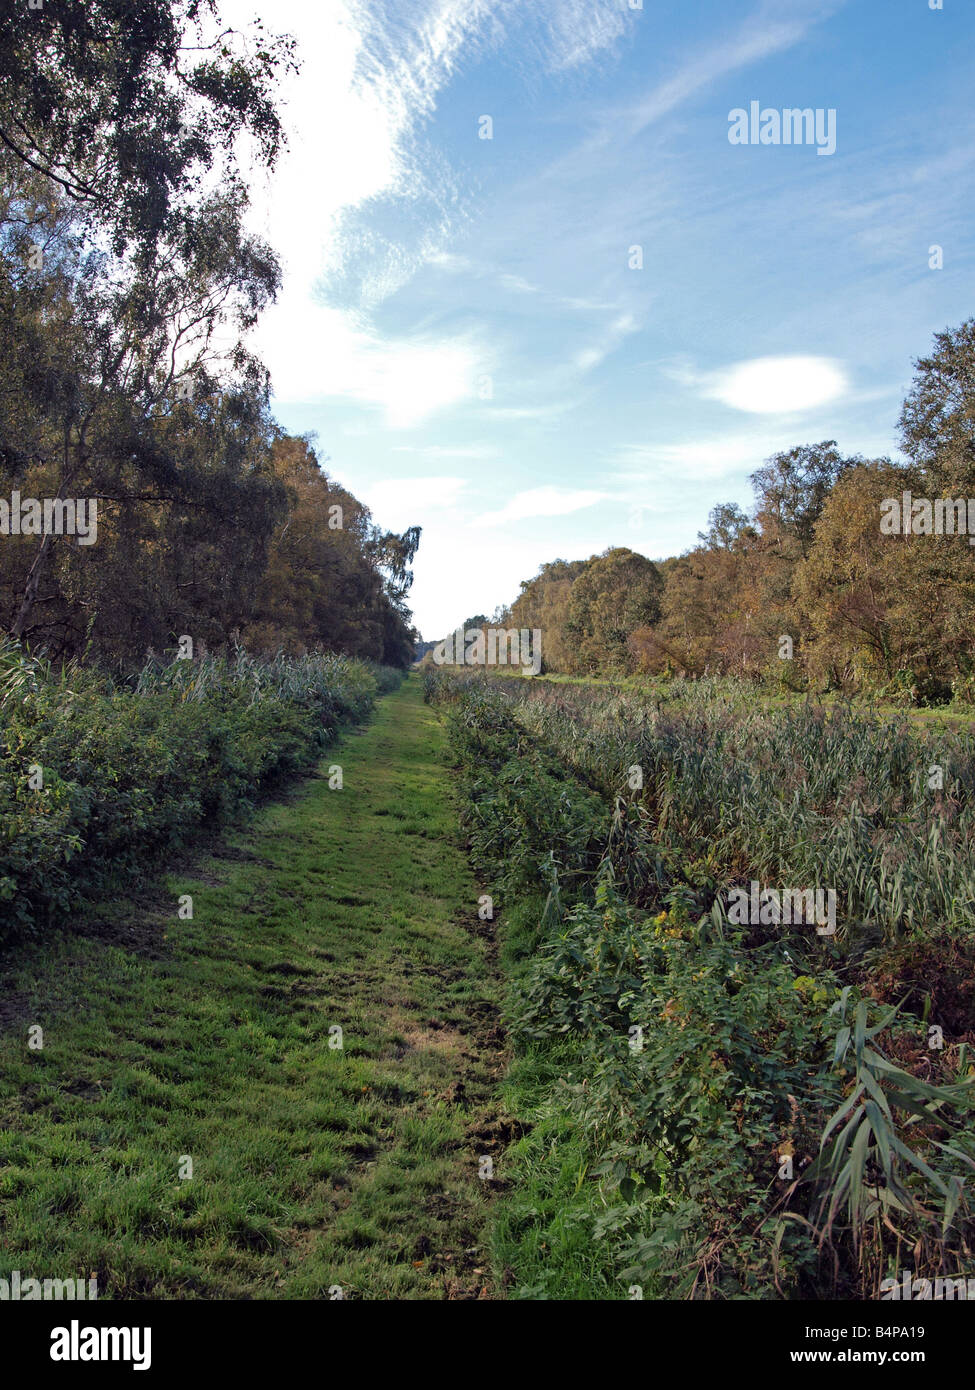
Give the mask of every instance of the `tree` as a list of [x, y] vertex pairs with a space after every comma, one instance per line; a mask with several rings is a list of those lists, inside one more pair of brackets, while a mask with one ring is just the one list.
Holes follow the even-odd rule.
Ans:
[[652, 561], [624, 547], [610, 549], [592, 560], [572, 584], [569, 600], [566, 634], [575, 643], [574, 664], [577, 671], [584, 673], [605, 669], [630, 670], [633, 663], [628, 644], [629, 635], [638, 627], [655, 624], [660, 615], [660, 600], [663, 582], [659, 571]]
[[772, 456], [750, 477], [757, 498], [756, 517], [765, 538], [789, 549], [797, 548], [799, 556], [806, 557], [812, 544], [814, 529], [826, 500], [840, 476], [861, 460], [843, 458], [833, 440], [813, 445], [798, 446]]
[[542, 635], [543, 671], [566, 673], [574, 670], [575, 640], [567, 633], [569, 599], [573, 583], [589, 564], [587, 560], [567, 561], [558, 559], [541, 565], [535, 578], [521, 582], [519, 595], [508, 610], [498, 617], [497, 626], [541, 631]]
[[415, 526], [408, 529], [401, 535], [376, 529], [372, 530], [366, 546], [367, 551], [383, 577], [386, 593], [393, 606], [406, 614], [405, 600], [413, 581], [413, 572], [409, 567], [417, 552], [421, 536], [421, 528]]
[[961, 492], [975, 496], [975, 319], [969, 319], [956, 329], [950, 329], [935, 335], [935, 349], [930, 357], [917, 359], [914, 384], [904, 403], [899, 422], [903, 449], [907, 455], [923, 469], [935, 496], [947, 496]]
[[840, 481], [824, 509], [812, 551], [796, 572], [795, 592], [811, 634], [808, 663], [833, 685], [877, 686], [895, 681], [918, 697], [947, 692], [954, 680], [969, 678], [974, 668], [970, 621], [975, 595], [975, 558], [961, 537], [950, 535], [882, 535], [880, 531], [881, 502], [919, 485], [919, 474], [883, 459], [859, 466]]
[[[5, 331], [0, 352], [0, 456], [10, 481], [23, 488], [33, 476], [48, 498], [89, 498], [123, 507], [149, 507], [179, 506], [233, 512], [240, 500], [234, 490], [238, 481], [252, 495], [262, 449], [270, 446], [267, 372], [244, 348], [243, 337], [277, 289], [280, 274], [273, 252], [241, 230], [246, 201], [240, 189], [216, 190], [200, 203], [193, 225], [177, 220], [159, 241], [155, 260], [118, 262], [91, 246], [73, 210], [44, 177], [27, 174], [10, 157], [0, 160], [0, 297]], [[41, 592], [56, 549], [64, 551], [67, 541], [48, 532], [38, 541], [8, 628], [14, 636], [37, 635], [35, 607], [54, 598]], [[26, 253], [33, 248], [44, 252], [39, 261]], [[46, 609], [44, 627], [50, 636], [51, 623]], [[192, 386], [184, 399], [178, 385]]]
[[698, 538], [706, 548], [732, 550], [740, 547], [755, 539], [757, 534], [748, 517], [736, 503], [726, 503], [715, 506], [709, 513], [708, 520], [709, 524], [707, 532], [698, 532]]
[[[329, 479], [308, 437], [291, 437], [278, 429], [271, 451], [273, 471], [287, 493], [287, 511], [278, 524], [270, 543], [267, 566], [259, 585], [251, 616], [244, 630], [244, 643], [255, 650], [270, 651], [282, 648], [294, 654], [317, 646], [404, 667], [413, 659], [415, 637], [402, 604], [401, 579], [391, 592], [377, 566], [377, 534], [368, 511], [356, 498]], [[389, 554], [400, 553], [392, 543]]]
[[89, 227], [110, 231], [114, 252], [133, 248], [152, 259], [157, 240], [176, 215], [185, 218], [205, 187], [226, 185], [234, 176], [234, 149], [241, 134], [249, 136], [258, 159], [272, 166], [284, 139], [274, 100], [274, 85], [280, 70], [294, 67], [293, 40], [267, 35], [259, 20], [245, 33], [220, 28], [217, 0], [58, 0], [33, 9], [21, 0], [0, 0], [0, 145], [27, 170], [46, 176], [76, 207]]
[[674, 675], [697, 675], [722, 672], [757, 675], [769, 659], [770, 639], [766, 629], [768, 617], [761, 613], [755, 585], [767, 558], [759, 547], [717, 545], [712, 547], [701, 546], [660, 566], [665, 577], [660, 620], [655, 626], [639, 628], [631, 637], [630, 646], [643, 670]]

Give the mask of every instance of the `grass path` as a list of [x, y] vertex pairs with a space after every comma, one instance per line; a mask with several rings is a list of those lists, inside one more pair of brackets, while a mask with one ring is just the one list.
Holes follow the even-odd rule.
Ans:
[[[491, 1296], [484, 1228], [494, 1184], [478, 1179], [481, 1155], [496, 1155], [506, 1130], [495, 1101], [503, 1061], [491, 940], [477, 932], [477, 890], [458, 844], [440, 756], [443, 736], [415, 677], [380, 703], [369, 727], [343, 737], [315, 777], [216, 846], [188, 875], [154, 887], [150, 901], [114, 907], [94, 929], [23, 953], [0, 986], [8, 1024], [0, 1037], [0, 1271], [55, 1278], [98, 1276], [100, 1297], [329, 1298], [470, 1298]], [[193, 920], [177, 919], [180, 894], [192, 894]], [[43, 1027], [43, 1049], [28, 1047], [28, 1028]], [[329, 787], [330, 764], [342, 765], [343, 789]]]

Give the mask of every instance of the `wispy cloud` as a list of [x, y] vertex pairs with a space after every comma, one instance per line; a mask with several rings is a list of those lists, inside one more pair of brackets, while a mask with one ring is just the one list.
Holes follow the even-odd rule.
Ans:
[[824, 20], [845, 4], [847, 0], [763, 0], [734, 31], [703, 47], [678, 64], [675, 70], [634, 101], [607, 109], [598, 122], [596, 130], [577, 148], [552, 166], [550, 174], [560, 172], [573, 163], [577, 166], [609, 144], [630, 140], [686, 103], [697, 94], [724, 77], [788, 49], [800, 42], [814, 25]]
[[544, 4], [541, 8], [546, 17], [550, 48], [549, 66], [554, 70], [572, 69], [590, 62], [598, 55], [615, 47], [626, 31], [628, 24], [637, 22], [637, 11], [628, 9], [622, 0], [560, 0], [555, 4]]
[[368, 328], [358, 326], [339, 311], [311, 304], [303, 309], [301, 332], [296, 334], [290, 306], [278, 306], [266, 316], [264, 334], [270, 344], [280, 383], [276, 397], [282, 401], [309, 402], [339, 397], [379, 409], [388, 429], [414, 428], [436, 412], [474, 397], [477, 379], [485, 368], [486, 355], [469, 337], [383, 337]]
[[628, 313], [623, 313], [614, 318], [597, 340], [585, 348], [577, 352], [573, 360], [575, 367], [582, 372], [591, 370], [600, 364], [630, 335], [637, 331], [638, 325], [633, 315]]
[[531, 406], [493, 406], [484, 408], [494, 419], [501, 421], [536, 421], [553, 420], [573, 409], [579, 402], [569, 398]]
[[811, 28], [837, 10], [846, 0], [765, 0], [742, 23], [735, 34], [710, 45], [680, 66], [676, 72], [655, 87], [623, 114], [623, 124], [629, 137], [638, 134], [656, 121], [669, 114], [703, 89], [726, 76], [792, 47], [802, 40]]
[[592, 506], [604, 500], [608, 494], [604, 492], [586, 489], [565, 489], [548, 486], [517, 492], [502, 509], [484, 515], [479, 519], [483, 525], [498, 525], [508, 522], [540, 517], [564, 516]]
[[777, 450], [791, 446], [796, 441], [776, 428], [701, 436], [677, 442], [622, 445], [608, 454], [605, 461], [613, 481], [624, 485], [617, 497], [628, 503], [644, 501], [648, 485], [657, 493], [661, 487], [678, 491], [692, 480], [719, 479], [752, 471]]

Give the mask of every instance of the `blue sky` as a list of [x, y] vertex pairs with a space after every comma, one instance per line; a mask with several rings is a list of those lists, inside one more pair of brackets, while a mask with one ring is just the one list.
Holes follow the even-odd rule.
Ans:
[[[897, 455], [896, 420], [913, 365], [937, 331], [972, 316], [975, 6], [968, 0], [839, 0], [645, 0], [641, 10], [624, 0], [281, 0], [270, 10], [249, 0], [224, 0], [223, 14], [239, 24], [260, 8], [268, 26], [297, 36], [304, 68], [285, 88], [291, 146], [277, 173], [254, 186], [254, 224], [277, 246], [285, 268], [284, 291], [254, 341], [273, 372], [276, 416], [293, 432], [314, 431], [329, 471], [368, 504], [383, 527], [423, 526], [412, 604], [423, 636], [437, 637], [474, 611], [492, 612], [548, 559], [584, 557], [621, 543], [656, 559], [688, 549], [717, 501], [751, 502], [748, 475], [773, 451], [832, 437], [848, 453]], [[731, 145], [728, 114], [755, 101], [763, 108], [835, 109], [836, 153], [821, 156], [814, 145]], [[943, 269], [929, 269], [930, 246], [943, 247]], [[493, 139], [479, 138], [483, 115], [493, 120]]]

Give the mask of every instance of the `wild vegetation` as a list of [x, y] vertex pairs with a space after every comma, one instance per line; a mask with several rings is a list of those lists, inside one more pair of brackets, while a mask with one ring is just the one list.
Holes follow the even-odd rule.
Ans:
[[366, 717], [378, 693], [396, 687], [403, 673], [342, 657], [312, 655], [256, 661], [239, 648], [233, 656], [149, 662], [127, 684], [78, 665], [58, 668], [25, 655], [9, 638], [0, 645], [0, 896], [4, 908], [0, 939], [42, 931], [100, 895], [130, 893], [162, 856], [188, 844], [203, 826], [215, 830], [277, 780], [312, 768], [343, 724]]
[[[674, 683], [660, 699], [442, 671], [427, 674], [427, 699], [445, 707], [473, 860], [500, 902], [513, 988], [507, 1014], [517, 1051], [511, 1101], [538, 1122], [516, 1156], [520, 1191], [498, 1226], [498, 1254], [516, 1269], [522, 1297], [624, 1297], [636, 1285], [645, 1297], [872, 1297], [908, 1252], [917, 1271], [953, 1274], [970, 1254], [975, 1017], [971, 805], [975, 750], [970, 735], [922, 732], [908, 724], [818, 708], [761, 710], [725, 682]], [[838, 898], [836, 934], [820, 933], [813, 919], [784, 924], [770, 914], [738, 926], [727, 911], [731, 888], [754, 881], [767, 885], [830, 885]]]

